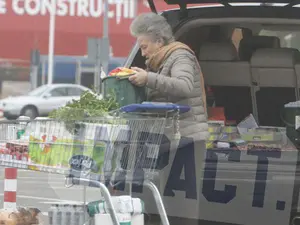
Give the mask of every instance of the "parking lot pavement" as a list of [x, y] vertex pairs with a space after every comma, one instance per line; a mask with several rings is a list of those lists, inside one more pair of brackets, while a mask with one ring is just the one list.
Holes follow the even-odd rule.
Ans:
[[[65, 182], [64, 177], [60, 175], [29, 171], [22, 170], [18, 169], [17, 190], [17, 205], [23, 207], [33, 207], [37, 208], [42, 211], [44, 216], [44, 220], [48, 221], [47, 215], [49, 208], [51, 204], [56, 202], [61, 203], [84, 203], [84, 187], [80, 186], [76, 186], [69, 188], [64, 187]], [[101, 196], [100, 191], [95, 188], [86, 188], [86, 201], [90, 201], [99, 200]], [[4, 176], [4, 168], [0, 168], [1, 179], [0, 180], [0, 203], [2, 207], [3, 205]]]

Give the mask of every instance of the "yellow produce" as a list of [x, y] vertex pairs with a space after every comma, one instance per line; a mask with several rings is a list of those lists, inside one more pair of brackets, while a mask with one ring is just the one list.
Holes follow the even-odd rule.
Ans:
[[131, 69], [122, 67], [119, 67], [113, 70], [109, 73], [109, 76], [127, 76], [132, 75], [136, 73], [137, 72]]

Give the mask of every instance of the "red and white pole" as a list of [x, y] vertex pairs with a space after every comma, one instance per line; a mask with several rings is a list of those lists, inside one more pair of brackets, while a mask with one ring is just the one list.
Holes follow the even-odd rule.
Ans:
[[17, 168], [5, 168], [5, 172], [4, 189], [4, 199], [3, 208], [6, 209], [15, 209], [17, 205], [16, 206], [17, 188]]

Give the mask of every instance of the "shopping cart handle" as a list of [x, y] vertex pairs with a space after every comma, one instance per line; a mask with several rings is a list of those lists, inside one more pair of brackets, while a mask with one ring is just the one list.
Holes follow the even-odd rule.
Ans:
[[157, 103], [145, 102], [141, 104], [132, 104], [124, 106], [120, 108], [120, 111], [128, 113], [132, 112], [155, 111], [161, 111], [159, 112], [166, 111], [164, 112], [171, 111], [179, 111], [180, 113], [184, 113], [190, 111], [190, 106], [185, 105], [181, 105], [170, 103]]

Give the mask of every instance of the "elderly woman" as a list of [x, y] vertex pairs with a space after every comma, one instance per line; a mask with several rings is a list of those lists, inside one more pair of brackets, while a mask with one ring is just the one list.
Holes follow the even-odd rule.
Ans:
[[200, 67], [193, 51], [186, 45], [180, 42], [175, 42], [172, 29], [164, 17], [153, 13], [146, 13], [138, 16], [132, 23], [130, 28], [132, 35], [136, 37], [143, 56], [146, 57], [146, 70], [135, 67], [131, 68], [138, 72], [129, 78], [132, 83], [138, 86], [145, 86], [149, 88], [148, 100], [155, 102], [170, 102], [183, 105], [189, 105], [191, 108], [190, 112], [186, 113], [181, 116], [180, 127], [181, 136], [191, 137], [197, 140], [205, 140], [208, 136], [208, 129], [206, 111], [206, 98], [203, 79]]

